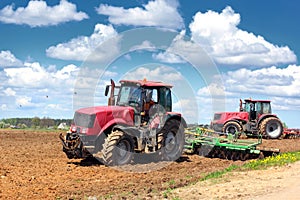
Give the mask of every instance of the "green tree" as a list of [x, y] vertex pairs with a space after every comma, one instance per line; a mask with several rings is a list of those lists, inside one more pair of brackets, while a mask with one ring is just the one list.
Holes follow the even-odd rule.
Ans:
[[31, 122], [32, 124], [32, 128], [35, 128], [39, 126], [40, 125], [40, 121], [41, 121], [39, 117], [34, 117]]

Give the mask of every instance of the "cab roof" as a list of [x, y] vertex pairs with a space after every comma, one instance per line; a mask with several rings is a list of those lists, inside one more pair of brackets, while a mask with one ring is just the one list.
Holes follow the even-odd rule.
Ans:
[[173, 86], [169, 84], [164, 83], [162, 82], [150, 81], [143, 79], [145, 80], [121, 80], [120, 82], [121, 84], [128, 83], [136, 84], [141, 86], [148, 87], [165, 87], [172, 88]]
[[272, 101], [268, 100], [258, 100], [248, 99], [243, 100], [246, 102], [258, 102], [269, 103]]

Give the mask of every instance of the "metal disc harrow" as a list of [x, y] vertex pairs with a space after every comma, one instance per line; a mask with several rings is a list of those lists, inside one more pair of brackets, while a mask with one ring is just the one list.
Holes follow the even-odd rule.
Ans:
[[286, 128], [288, 129], [284, 129], [283, 135], [285, 136], [282, 138], [289, 139], [299, 139], [300, 137], [300, 129], [290, 129]]
[[206, 128], [196, 127], [185, 129], [186, 138], [185, 152], [189, 154], [198, 154], [202, 156], [213, 158], [218, 158], [232, 160], [240, 160], [244, 161], [248, 159], [256, 159], [279, 154], [280, 150], [275, 148], [269, 148], [261, 147], [258, 145], [262, 144], [262, 136], [259, 136], [257, 140], [250, 139], [244, 140], [238, 139], [238, 133], [234, 134], [235, 135], [224, 133], [216, 132], [212, 130]]

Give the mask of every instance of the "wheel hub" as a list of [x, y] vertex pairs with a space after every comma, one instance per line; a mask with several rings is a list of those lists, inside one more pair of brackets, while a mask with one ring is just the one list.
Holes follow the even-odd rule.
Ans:
[[269, 135], [274, 135], [275, 136], [279, 134], [280, 130], [279, 125], [276, 123], [271, 123], [267, 125], [267, 130]]
[[127, 141], [123, 141], [121, 142], [117, 145], [118, 149], [117, 154], [118, 152], [118, 155], [122, 158], [126, 157], [129, 150], [128, 144], [129, 145]]
[[169, 132], [166, 137], [165, 142], [165, 147], [167, 152], [170, 152], [175, 148], [176, 144], [176, 139], [173, 133], [171, 132]]

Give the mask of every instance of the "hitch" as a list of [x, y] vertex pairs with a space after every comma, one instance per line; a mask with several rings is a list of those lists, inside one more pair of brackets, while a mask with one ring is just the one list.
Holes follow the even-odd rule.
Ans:
[[63, 150], [69, 159], [76, 158], [82, 158], [86, 156], [86, 152], [84, 151], [82, 142], [81, 142], [80, 138], [77, 133], [67, 132], [67, 134], [65, 136], [61, 133], [60, 132], [59, 138], [61, 139], [63, 147]]

